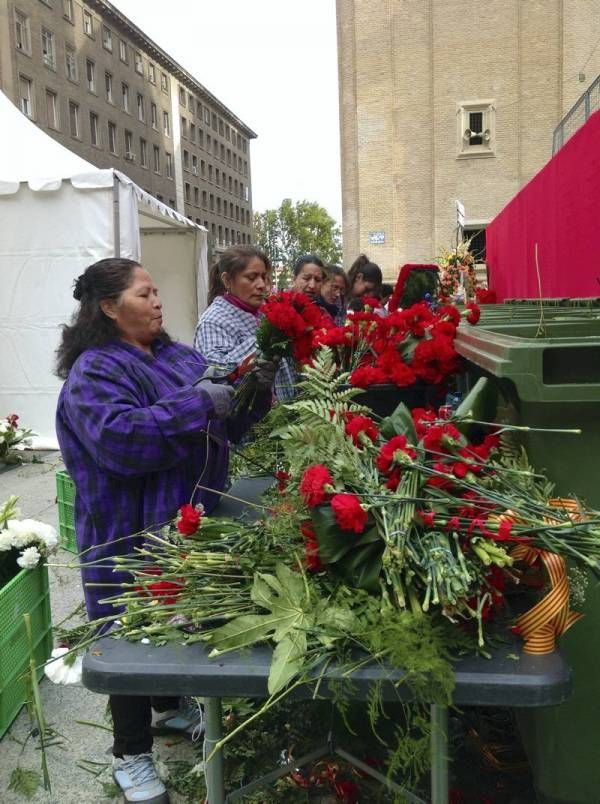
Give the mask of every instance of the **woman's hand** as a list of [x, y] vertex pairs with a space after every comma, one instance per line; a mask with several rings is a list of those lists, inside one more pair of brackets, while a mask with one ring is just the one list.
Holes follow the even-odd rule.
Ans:
[[260, 390], [265, 390], [270, 389], [273, 385], [276, 373], [279, 367], [280, 358], [276, 357], [270, 360], [259, 357], [256, 361], [256, 366], [254, 374], [256, 380], [257, 388]]
[[195, 384], [198, 388], [206, 393], [210, 400], [213, 406], [216, 418], [220, 419], [224, 419], [228, 417], [231, 411], [234, 391], [233, 387], [226, 383], [216, 383], [208, 379], [202, 379]]

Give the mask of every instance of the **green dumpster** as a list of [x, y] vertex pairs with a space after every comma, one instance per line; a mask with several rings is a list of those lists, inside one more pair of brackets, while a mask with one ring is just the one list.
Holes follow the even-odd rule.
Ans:
[[[555, 483], [557, 495], [575, 494], [600, 509], [600, 474], [596, 466], [600, 451], [600, 321], [591, 316], [545, 321], [545, 337], [539, 337], [539, 308], [537, 316], [509, 321], [501, 316], [476, 327], [460, 326], [456, 347], [469, 364], [468, 383], [486, 386], [486, 414], [498, 421], [540, 428], [581, 428], [581, 435], [524, 432], [520, 436], [533, 466], [546, 472]], [[600, 676], [596, 663], [600, 653], [600, 586], [590, 575], [586, 591], [585, 617], [561, 639], [561, 649], [573, 669], [574, 689], [571, 699], [561, 706], [517, 712], [518, 723], [531, 764], [539, 800], [547, 804], [597, 804], [600, 800]]]

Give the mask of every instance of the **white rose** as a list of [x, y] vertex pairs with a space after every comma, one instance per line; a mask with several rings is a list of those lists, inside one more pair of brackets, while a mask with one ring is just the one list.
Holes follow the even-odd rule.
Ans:
[[46, 552], [52, 552], [58, 547], [58, 536], [55, 528], [48, 524], [41, 522], [37, 522], [37, 534], [39, 539], [43, 543]]
[[17, 559], [17, 564], [25, 569], [32, 569], [38, 565], [41, 555], [37, 548], [38, 547], [27, 547]]
[[27, 519], [22, 520], [10, 519], [7, 524], [8, 530], [12, 533], [13, 541], [13, 546], [17, 548], [23, 548], [37, 541], [36, 523], [35, 520]]
[[0, 421], [0, 434], [6, 433], [10, 429], [11, 429], [9, 425], [6, 421]]
[[5, 530], [0, 531], [0, 551], [6, 551], [10, 550], [13, 546], [13, 540], [12, 533], [7, 529], [3, 529]]

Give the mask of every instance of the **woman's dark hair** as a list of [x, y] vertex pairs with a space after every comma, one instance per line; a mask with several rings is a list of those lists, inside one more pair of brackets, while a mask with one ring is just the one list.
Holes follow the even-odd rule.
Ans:
[[348, 274], [349, 285], [351, 294], [357, 274], [362, 274], [364, 281], [376, 283], [373, 292], [375, 295], [379, 290], [383, 279], [381, 270], [378, 265], [370, 261], [366, 255], [361, 254], [354, 262], [350, 268]]
[[244, 270], [253, 258], [257, 258], [263, 262], [268, 273], [271, 273], [271, 261], [263, 251], [253, 246], [235, 246], [222, 253], [217, 261], [210, 270], [209, 277], [208, 303], [211, 304], [219, 296], [227, 292], [220, 275], [224, 273], [231, 279]]
[[341, 266], [334, 264], [329, 264], [325, 266], [326, 278], [327, 280], [331, 280], [336, 276], [340, 276], [343, 278], [345, 285], [345, 292], [347, 292], [349, 287], [349, 282], [348, 277], [346, 273]]
[[[89, 266], [77, 279], [74, 285], [73, 296], [80, 304], [73, 316], [70, 325], [63, 325], [61, 342], [56, 352], [56, 375], [65, 380], [76, 359], [87, 349], [103, 345], [120, 338], [120, 333], [116, 323], [102, 311], [99, 303], [103, 300], [117, 300], [124, 291], [131, 285], [134, 269], [140, 265], [136, 261], [120, 258], [107, 258], [99, 261]], [[168, 343], [171, 338], [163, 332], [160, 337]]]
[[392, 295], [394, 288], [392, 284], [386, 283], [382, 283], [380, 289], [380, 297], [384, 297], [388, 296], [388, 297]]
[[294, 277], [297, 277], [300, 273], [305, 264], [315, 264], [321, 268], [323, 273], [323, 279], [326, 275], [326, 269], [324, 264], [320, 258], [314, 254], [306, 254], [297, 259], [294, 265], [293, 272]]

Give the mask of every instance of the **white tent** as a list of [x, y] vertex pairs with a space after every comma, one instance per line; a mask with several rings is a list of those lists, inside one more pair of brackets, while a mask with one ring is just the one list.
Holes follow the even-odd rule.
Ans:
[[172, 336], [191, 344], [199, 312], [207, 305], [207, 231], [144, 192], [123, 174], [113, 169], [98, 169], [59, 144], [31, 122], [0, 91], [0, 316], [0, 417], [17, 412], [23, 424], [36, 432], [35, 447], [56, 446], [54, 415], [60, 382], [53, 374], [54, 353], [59, 341], [60, 325], [68, 321], [77, 304], [72, 297], [73, 280], [89, 265], [102, 258], [118, 256], [139, 260], [151, 273], [163, 299], [165, 326]]

